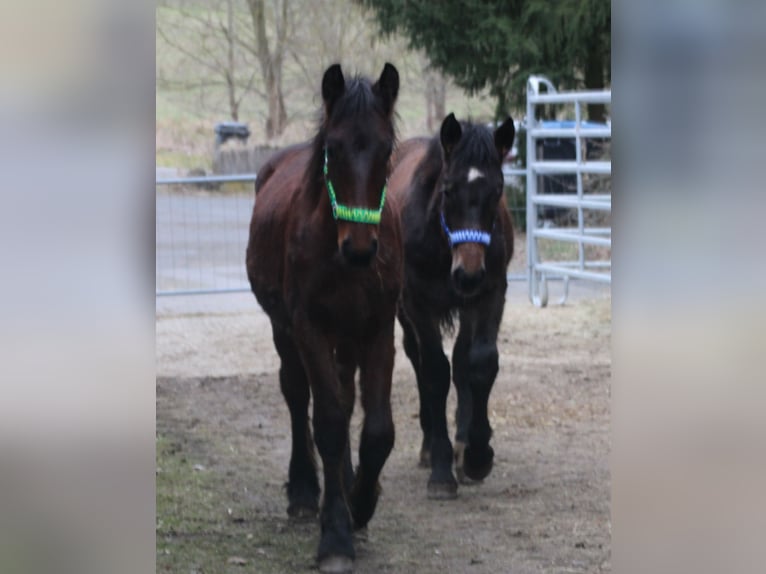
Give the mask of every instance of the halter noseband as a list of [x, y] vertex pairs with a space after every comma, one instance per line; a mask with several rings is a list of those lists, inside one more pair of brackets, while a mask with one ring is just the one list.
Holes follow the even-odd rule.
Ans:
[[447, 237], [451, 247], [460, 243], [477, 243], [489, 246], [491, 239], [491, 234], [482, 230], [470, 229], [461, 229], [454, 231], [450, 230], [446, 222], [443, 211], [440, 212], [441, 225]]
[[380, 223], [382, 211], [385, 203], [387, 182], [383, 187], [379, 208], [373, 209], [358, 207], [351, 207], [338, 203], [334, 188], [328, 176], [328, 162], [327, 149], [325, 146], [324, 151], [324, 162], [323, 173], [331, 204], [333, 216], [337, 220], [344, 220], [359, 223], [376, 225]]

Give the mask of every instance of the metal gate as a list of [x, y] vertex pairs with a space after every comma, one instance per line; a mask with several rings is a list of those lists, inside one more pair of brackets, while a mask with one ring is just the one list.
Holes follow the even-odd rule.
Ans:
[[[529, 298], [536, 306], [545, 306], [548, 302], [548, 279], [563, 279], [564, 289], [562, 303], [567, 299], [570, 277], [611, 284], [611, 177], [608, 186], [585, 186], [585, 178], [590, 185], [597, 176], [611, 176], [611, 155], [608, 159], [588, 157], [587, 140], [611, 141], [611, 125], [589, 125], [582, 121], [582, 105], [590, 103], [611, 104], [611, 91], [597, 92], [592, 91], [551, 93], [540, 93], [540, 83], [550, 85], [544, 78], [533, 76], [527, 82], [526, 138], [527, 154], [526, 179], [527, 257]], [[574, 158], [569, 160], [539, 158], [538, 143], [549, 138], [574, 138]], [[574, 105], [575, 121], [563, 126], [536, 120], [536, 107], [549, 104], [556, 105]], [[539, 184], [544, 177], [573, 175], [577, 184], [574, 193], [545, 193]], [[560, 260], [543, 260], [540, 240], [566, 245], [576, 245], [576, 258]], [[542, 205], [576, 212], [576, 221], [544, 220], [540, 214]], [[610, 255], [596, 257], [588, 250], [590, 246], [600, 247]], [[602, 214], [600, 218], [591, 214]]]
[[226, 176], [157, 178], [156, 183], [156, 296], [246, 292], [250, 290], [244, 266], [249, 224], [255, 197], [253, 188], [249, 185], [243, 190], [218, 189], [222, 185], [249, 183], [256, 181], [256, 174]]

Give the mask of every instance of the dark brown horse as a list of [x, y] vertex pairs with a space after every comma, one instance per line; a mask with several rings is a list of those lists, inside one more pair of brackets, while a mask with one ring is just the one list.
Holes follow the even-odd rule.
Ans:
[[[268, 162], [259, 176], [247, 250], [247, 270], [253, 293], [271, 320], [274, 342], [281, 360], [280, 383], [291, 416], [292, 448], [287, 489], [290, 517], [314, 516], [318, 510], [319, 487], [314, 457], [314, 441], [323, 460], [324, 496], [320, 514], [321, 532], [317, 558], [321, 572], [349, 571], [355, 556], [351, 527], [364, 527], [374, 513], [379, 491], [378, 477], [395, 441], [390, 398], [394, 351], [394, 322], [403, 280], [403, 258], [399, 216], [393, 201], [385, 200], [385, 189], [394, 142], [393, 109], [399, 86], [398, 71], [388, 63], [376, 83], [359, 77], [346, 81], [337, 63], [326, 70], [322, 83], [323, 113], [319, 130], [313, 141], [284, 150]], [[357, 471], [353, 473], [349, 443], [349, 422], [355, 399], [355, 374], [358, 367], [364, 418]], [[313, 398], [313, 442], [308, 423], [309, 397]]]
[[453, 378], [458, 393], [457, 426], [454, 454], [456, 470], [459, 479], [481, 480], [491, 472], [494, 452], [490, 444], [491, 430], [487, 413], [489, 395], [498, 371], [497, 335], [503, 311], [507, 284], [506, 271], [513, 252], [513, 231], [503, 192], [501, 160], [512, 146], [515, 133], [513, 121], [509, 118], [494, 132], [483, 126], [458, 122], [452, 113], [443, 121], [439, 137], [409, 140], [399, 146], [390, 183], [391, 195], [401, 200], [405, 248], [405, 283], [399, 317], [404, 333], [404, 348], [415, 370], [420, 398], [420, 421], [423, 434], [421, 464], [431, 467], [427, 494], [432, 498], [451, 498], [457, 495], [457, 482], [452, 472], [453, 450], [447, 431], [446, 402], [450, 385], [450, 364], [442, 348], [442, 330], [453, 326], [454, 319], [459, 316], [459, 329], [452, 356]]

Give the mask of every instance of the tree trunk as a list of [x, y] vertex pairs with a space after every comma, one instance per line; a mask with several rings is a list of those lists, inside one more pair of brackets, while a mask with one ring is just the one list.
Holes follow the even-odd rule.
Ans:
[[236, 96], [235, 71], [234, 44], [234, 28], [233, 9], [232, 4], [233, 0], [228, 0], [227, 5], [228, 27], [226, 32], [226, 36], [228, 45], [228, 68], [225, 75], [226, 79], [231, 119], [236, 122], [238, 119], [238, 109], [239, 105]]
[[239, 121], [238, 108], [239, 110], [239, 103], [236, 97], [234, 79], [231, 72], [227, 71], [225, 75], [226, 79], [230, 112], [230, 116], [232, 120], [236, 122]]
[[[598, 39], [594, 39], [594, 41], [589, 45], [585, 70], [585, 83], [586, 89], [599, 91], [604, 89], [605, 85], [604, 78], [605, 73], [602, 46], [602, 42]], [[588, 119], [593, 122], [604, 123], [606, 118], [606, 110], [604, 104], [587, 104], [588, 115]]]
[[430, 133], [434, 133], [441, 124], [446, 114], [446, 78], [439, 72], [426, 65], [423, 70], [424, 77], [426, 85], [425, 90], [426, 107], [427, 129]]
[[434, 113], [436, 121], [440, 124], [446, 116], [446, 91], [447, 83], [446, 79], [442, 74], [437, 72], [436, 76], [434, 96]]
[[288, 10], [288, 0], [281, 0], [281, 22], [275, 22], [277, 33], [273, 52], [269, 47], [266, 32], [264, 0], [248, 0], [255, 33], [256, 53], [260, 64], [267, 95], [267, 105], [266, 134], [269, 139], [280, 136], [284, 132], [287, 122], [287, 115], [282, 92], [282, 65], [285, 48]]

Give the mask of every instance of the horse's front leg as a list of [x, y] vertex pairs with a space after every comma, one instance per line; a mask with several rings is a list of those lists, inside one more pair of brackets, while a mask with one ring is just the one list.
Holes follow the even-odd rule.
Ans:
[[456, 464], [459, 476], [473, 480], [481, 480], [490, 474], [493, 465], [494, 451], [489, 444], [492, 432], [488, 417], [488, 400], [498, 372], [499, 358], [497, 347], [497, 338], [503, 311], [505, 290], [498, 287], [472, 307], [461, 312], [461, 329], [453, 352], [454, 376], [458, 392], [458, 425], [456, 441]]
[[448, 435], [446, 413], [446, 403], [450, 385], [450, 364], [443, 350], [439, 325], [437, 320], [427, 312], [411, 304], [404, 309], [416, 334], [419, 345], [420, 364], [418, 371], [418, 380], [421, 402], [425, 402], [429, 410], [431, 438], [430, 449], [431, 473], [427, 487], [428, 497], [434, 499], [448, 499], [457, 497], [457, 482], [452, 472], [453, 449]]
[[380, 490], [378, 479], [382, 469], [394, 445], [395, 433], [390, 400], [392, 376], [394, 360], [394, 320], [392, 315], [391, 320], [377, 333], [359, 346], [360, 366], [360, 383], [362, 404], [365, 414], [359, 449], [359, 464], [351, 492], [350, 505], [355, 527], [364, 528], [374, 513]]
[[471, 366], [468, 359], [473, 337], [473, 323], [464, 313], [461, 317], [460, 328], [454, 346], [452, 355], [453, 379], [457, 391], [456, 430], [454, 448], [455, 470], [459, 483], [471, 483], [466, 477], [463, 469], [464, 463], [465, 448], [468, 441], [468, 432], [472, 416], [473, 406], [473, 399], [470, 380], [471, 376]]
[[287, 403], [291, 417], [292, 447], [289, 469], [287, 489], [289, 504], [287, 512], [292, 518], [315, 518], [318, 509], [319, 487], [314, 456], [314, 445], [308, 425], [308, 409], [310, 398], [309, 385], [300, 355], [290, 334], [284, 328], [273, 324], [273, 339], [281, 361], [279, 376], [281, 389]]
[[[340, 341], [337, 346], [335, 355], [339, 381], [341, 385], [341, 389], [343, 396], [343, 404], [346, 408], [349, 422], [352, 418], [355, 401], [355, 375], [357, 368], [357, 360], [355, 352], [355, 344], [349, 341]], [[348, 440], [343, 465], [343, 485], [347, 496], [349, 495], [354, 476], [351, 455], [350, 440]]]
[[355, 554], [352, 538], [351, 518], [345, 494], [344, 481], [344, 459], [348, 446], [349, 407], [344, 404], [344, 395], [334, 357], [334, 342], [303, 316], [295, 319], [295, 341], [299, 348], [313, 396], [313, 426], [315, 443], [322, 459], [324, 476], [324, 496], [320, 514], [321, 533], [317, 556], [320, 572], [350, 571]]

